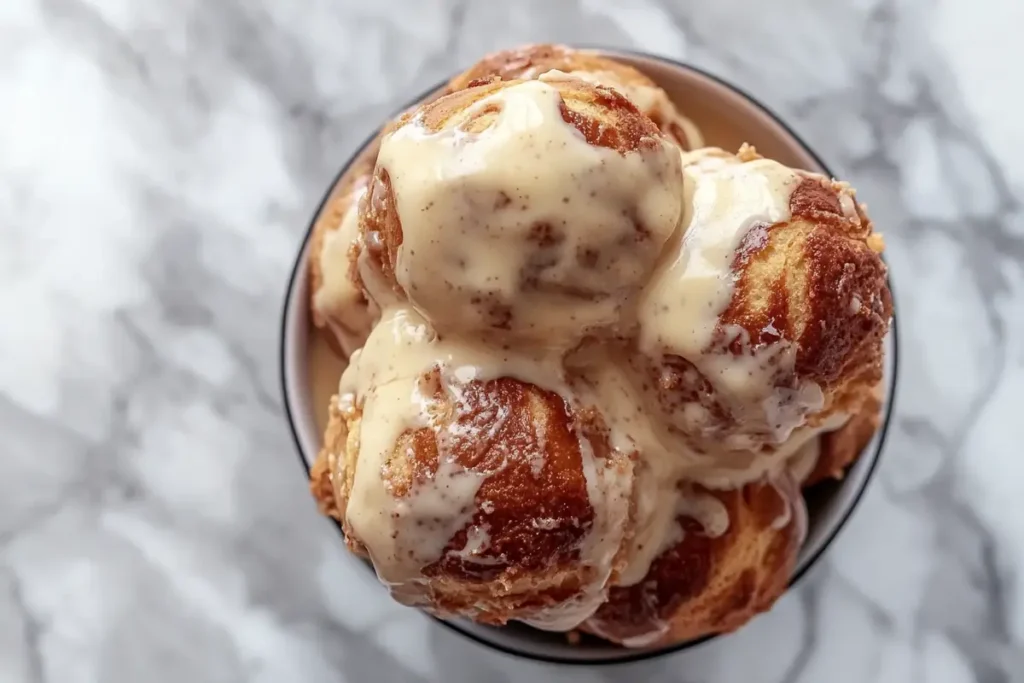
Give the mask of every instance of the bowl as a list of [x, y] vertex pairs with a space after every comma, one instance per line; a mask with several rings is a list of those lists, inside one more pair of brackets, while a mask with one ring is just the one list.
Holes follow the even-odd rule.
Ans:
[[[743, 91], [710, 74], [688, 65], [648, 54], [598, 49], [602, 53], [637, 68], [658, 83], [701, 129], [708, 144], [735, 151], [744, 141], [753, 144], [761, 154], [786, 164], [832, 176], [830, 171], [808, 146], [771, 111]], [[344, 164], [309, 225], [289, 280], [282, 318], [280, 347], [283, 402], [303, 470], [306, 475], [320, 448], [327, 400], [335, 390], [344, 362], [332, 357], [322, 337], [313, 330], [308, 308], [309, 292], [307, 253], [313, 224], [344, 171], [361, 156], [371, 152], [374, 135]], [[895, 318], [884, 342], [884, 406], [881, 427], [842, 480], [820, 484], [805, 492], [809, 522], [807, 538], [799, 554], [790, 588], [814, 566], [848, 520], [860, 500], [878, 463], [892, 411], [896, 381], [897, 353]], [[578, 644], [570, 644], [564, 634], [544, 632], [517, 623], [497, 628], [462, 619], [441, 620], [437, 622], [476, 642], [510, 654], [548, 662], [579, 664], [616, 663], [640, 660], [683, 650], [718, 636], [640, 650], [627, 649], [585, 635]], [[443, 84], [423, 92], [406, 107], [438, 93]], [[380, 600], [392, 599], [382, 586]], [[362, 562], [353, 555], [352, 562]]]

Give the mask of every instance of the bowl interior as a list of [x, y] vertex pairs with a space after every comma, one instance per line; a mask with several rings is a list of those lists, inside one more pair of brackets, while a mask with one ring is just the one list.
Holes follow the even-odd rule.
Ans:
[[[658, 83], [703, 132], [708, 145], [735, 151], [744, 141], [756, 146], [760, 153], [791, 166], [829, 174], [822, 162], [778, 119], [752, 99], [712, 77], [686, 66], [649, 56], [608, 51], [608, 54], [641, 70]], [[308, 309], [309, 287], [306, 259], [308, 246], [308, 233], [291, 279], [284, 312], [282, 338], [282, 378], [285, 406], [303, 464], [310, 467], [320, 447], [327, 401], [334, 392], [344, 363], [333, 355], [320, 335], [312, 330]], [[885, 410], [882, 427], [843, 480], [819, 485], [806, 493], [809, 523], [808, 535], [799, 555], [793, 583], [807, 571], [843, 525], [862, 494], [879, 456], [892, 402], [896, 365], [895, 322], [885, 342], [884, 394]], [[578, 645], [570, 645], [563, 634], [543, 632], [519, 624], [496, 628], [461, 619], [442, 622], [470, 638], [506, 652], [548, 661], [579, 663], [618, 662], [644, 658], [691, 646], [702, 640], [645, 650], [627, 650], [587, 636]], [[372, 139], [353, 157], [353, 161], [374, 148]], [[382, 587], [380, 599], [389, 599]], [[416, 99], [429, 97], [436, 89]]]

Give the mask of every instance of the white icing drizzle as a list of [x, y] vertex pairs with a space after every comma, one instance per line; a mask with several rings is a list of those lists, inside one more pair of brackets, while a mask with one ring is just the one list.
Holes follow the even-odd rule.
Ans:
[[[377, 164], [388, 171], [404, 232], [395, 275], [414, 305], [427, 312], [440, 333], [496, 331], [532, 343], [568, 349], [589, 331], [617, 324], [622, 310], [638, 292], [680, 219], [682, 198], [680, 160], [675, 147], [661, 137], [650, 137], [648, 146], [627, 153], [588, 144], [579, 131], [562, 118], [562, 98], [557, 86], [539, 79], [507, 87], [477, 101], [437, 132], [431, 131], [418, 119], [406, 124], [383, 139]], [[494, 118], [482, 132], [467, 132], [460, 124], [486, 114]]]
[[[676, 428], [700, 441], [722, 441], [723, 450], [749, 451], [762, 445], [775, 446], [782, 444], [807, 415], [821, 409], [824, 398], [820, 388], [809, 381], [794, 389], [777, 387], [774, 378], [792, 370], [797, 348], [786, 339], [754, 350], [745, 330], [735, 325], [722, 326], [719, 319], [733, 296], [735, 280], [732, 264], [743, 239], [754, 226], [772, 224], [790, 219], [789, 196], [807, 175], [767, 159], [744, 160], [715, 148], [683, 155], [686, 192], [682, 237], [653, 277], [639, 305], [640, 349], [655, 362], [667, 353], [687, 360], [713, 385], [716, 397], [724, 402], [740, 422], [754, 430], [739, 429], [722, 440], [700, 404], [686, 402], [668, 415]], [[744, 352], [737, 354], [728, 349], [738, 345]], [[715, 337], [716, 330], [724, 335], [720, 340]]]
[[367, 301], [362, 292], [349, 276], [350, 262], [350, 250], [359, 237], [358, 220], [358, 203], [367, 190], [364, 184], [350, 194], [348, 207], [336, 228], [327, 231], [319, 257], [319, 264], [322, 277], [320, 286], [313, 294], [313, 306], [323, 316], [346, 356], [361, 347], [380, 314], [378, 307], [373, 303]]
[[[506, 352], [454, 337], [440, 339], [423, 317], [408, 307], [388, 308], [363, 348], [355, 353], [339, 384], [342, 405], [349, 410], [360, 409], [358, 465], [344, 515], [354, 534], [366, 547], [381, 579], [398, 599], [409, 604], [422, 604], [428, 595], [419, 586], [427, 581], [421, 570], [440, 559], [452, 537], [471, 522], [478, 509], [476, 495], [482, 482], [496, 472], [469, 471], [453, 460], [445, 443], [457, 437], [458, 426], [440, 427], [430, 398], [439, 388], [455, 400], [467, 382], [513, 377], [572, 399], [573, 394], [563, 382], [558, 356]], [[632, 480], [631, 468], [595, 456], [587, 438], [577, 430], [582, 466], [594, 520], [579, 545], [580, 566], [588, 580], [578, 596], [529, 622], [539, 627], [562, 631], [581, 623], [601, 604], [627, 524]], [[407, 495], [395, 496], [392, 484], [393, 472], [406, 466], [410, 455], [395, 450], [403, 433], [424, 428], [434, 429], [440, 458], [436, 472], [427, 478], [413, 481]], [[488, 530], [471, 525], [464, 548], [452, 552], [464, 559], [479, 563], [489, 541]], [[424, 380], [435, 367], [440, 373], [440, 388]], [[497, 414], [490, 428], [496, 432], [503, 418]], [[489, 441], [485, 433], [472, 435], [483, 442]]]
[[567, 360], [571, 385], [582, 403], [599, 407], [608, 427], [611, 446], [623, 453], [634, 453], [636, 458], [633, 530], [625, 552], [626, 563], [613, 584], [626, 587], [640, 582], [647, 574], [653, 561], [667, 548], [672, 536], [680, 530], [676, 522], [678, 515], [689, 513], [703, 524], [709, 537], [718, 535], [728, 528], [727, 511], [713, 495], [697, 492], [692, 485], [696, 484], [712, 490], [730, 490], [779, 476], [795, 453], [803, 444], [820, 434], [838, 428], [847, 420], [845, 415], [834, 416], [818, 427], [804, 426], [796, 430], [788, 441], [774, 450], [761, 452], [745, 451], [705, 452], [695, 450], [680, 433], [668, 429], [646, 409], [641, 393], [632, 382], [627, 360], [598, 346], [582, 349]]

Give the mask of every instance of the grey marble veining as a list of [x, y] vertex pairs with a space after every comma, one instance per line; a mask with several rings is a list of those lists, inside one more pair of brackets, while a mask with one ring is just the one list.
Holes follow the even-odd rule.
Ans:
[[[1018, 403], [1024, 383], [1024, 90], [1013, 66], [1024, 62], [1024, 8], [1014, 0], [861, 0], [843, 3], [540, 1], [517, 2], [152, 0], [8, 0], [0, 4], [0, 559], [0, 681], [434, 681], [635, 680], [705, 682], [1024, 681], [1024, 457], [1024, 423]], [[485, 651], [388, 602], [346, 558], [332, 525], [318, 517], [301, 478], [281, 411], [276, 375], [278, 315], [288, 271], [309, 216], [341, 161], [396, 105], [492, 48], [548, 40], [639, 48], [691, 61], [735, 82], [777, 110], [864, 198], [887, 239], [896, 288], [902, 352], [896, 417], [881, 470], [852, 522], [808, 581], [738, 634], [658, 662], [592, 670], [545, 667]]]

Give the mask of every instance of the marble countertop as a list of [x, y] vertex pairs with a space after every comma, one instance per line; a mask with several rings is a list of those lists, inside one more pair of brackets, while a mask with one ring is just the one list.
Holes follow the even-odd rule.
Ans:
[[[705, 682], [1024, 681], [1024, 457], [1024, 418], [1012, 403], [1024, 388], [1024, 93], [1016, 64], [1024, 63], [1024, 7], [1016, 1], [862, 0], [840, 3], [718, 1], [683, 10], [668, 1], [390, 2], [192, 0], [8, 0], [0, 4], [0, 489], [0, 681], [534, 681], [633, 680]], [[401, 101], [492, 48], [543, 39], [639, 48], [691, 61], [738, 83], [782, 114], [841, 176], [855, 183], [887, 238], [901, 326], [902, 365], [896, 415], [881, 470], [853, 520], [807, 582], [735, 636], [654, 663], [584, 670], [516, 661], [473, 645], [367, 589], [328, 522], [318, 517], [295, 463], [277, 383], [278, 313], [288, 272], [306, 221], [341, 160]]]

